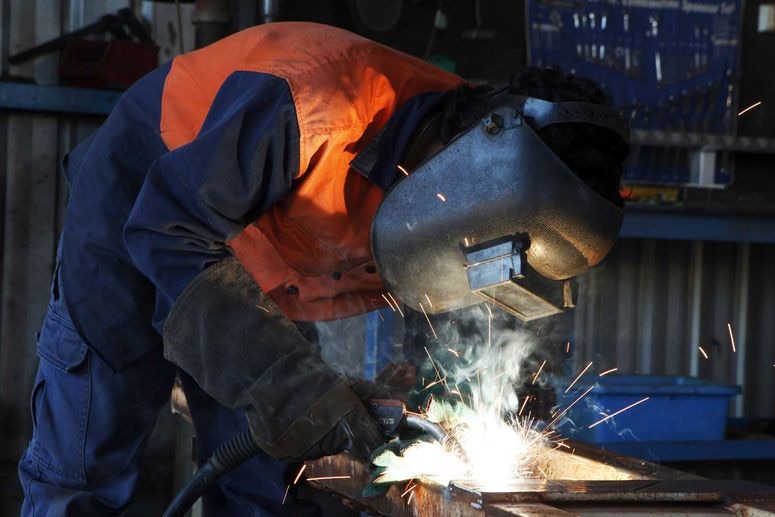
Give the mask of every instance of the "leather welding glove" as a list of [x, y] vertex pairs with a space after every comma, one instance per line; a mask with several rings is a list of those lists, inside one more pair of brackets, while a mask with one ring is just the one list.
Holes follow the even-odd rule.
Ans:
[[365, 485], [362, 490], [361, 495], [365, 497], [375, 497], [384, 496], [394, 484], [403, 485], [406, 481], [394, 482], [385, 482], [380, 479], [387, 470], [390, 456], [383, 456], [387, 453], [391, 453], [396, 456], [402, 456], [404, 450], [421, 441], [429, 442], [433, 442], [434, 438], [429, 435], [416, 430], [409, 429], [404, 431], [401, 436], [389, 442], [378, 447], [372, 451], [369, 460], [369, 477]]
[[380, 497], [386, 495], [392, 485], [387, 483], [378, 483], [376, 482], [384, 473], [387, 467], [375, 465], [373, 460], [389, 450], [398, 456], [404, 448], [404, 444], [401, 440], [397, 439], [383, 445], [373, 451], [369, 459], [369, 477], [365, 485], [362, 489], [361, 495], [364, 497]]
[[197, 276], [177, 300], [163, 328], [165, 357], [187, 372], [209, 395], [226, 407], [245, 410], [252, 435], [257, 444], [269, 454], [278, 459], [307, 460], [348, 450], [357, 457], [367, 458], [370, 451], [384, 443], [380, 431], [356, 392], [324, 362], [313, 345], [306, 340], [298, 329], [260, 289], [236, 259], [230, 258], [216, 263]]

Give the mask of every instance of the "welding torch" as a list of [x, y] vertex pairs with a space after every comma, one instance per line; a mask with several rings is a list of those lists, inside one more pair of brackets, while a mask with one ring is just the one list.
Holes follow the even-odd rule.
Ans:
[[467, 460], [466, 454], [460, 443], [446, 432], [442, 426], [425, 418], [418, 414], [407, 411], [403, 401], [395, 399], [370, 399], [368, 405], [369, 412], [376, 421], [385, 438], [390, 438], [396, 436], [400, 428], [411, 428], [428, 434], [441, 444], [444, 449], [452, 452]]
[[[245, 430], [216, 449], [211, 457], [199, 470], [192, 480], [177, 494], [164, 513], [163, 517], [182, 517], [198, 498], [222, 475], [233, 469], [260, 452], [260, 448], [251, 437], [249, 430]], [[440, 425], [418, 415], [407, 411], [403, 401], [392, 399], [370, 399], [368, 405], [368, 409], [386, 439], [396, 436], [399, 428], [404, 427], [415, 429], [430, 435], [441, 444], [443, 448], [466, 458], [463, 450], [459, 443], [444, 430]]]

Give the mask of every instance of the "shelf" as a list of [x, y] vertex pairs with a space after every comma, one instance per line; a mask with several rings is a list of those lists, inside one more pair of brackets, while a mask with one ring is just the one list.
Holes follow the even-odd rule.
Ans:
[[746, 153], [771, 154], [775, 153], [775, 140], [768, 138], [691, 133], [651, 130], [643, 130], [633, 129], [631, 133], [631, 145], [649, 147], [674, 147], [737, 152]]
[[775, 243], [775, 218], [762, 215], [739, 215], [683, 212], [679, 211], [651, 210], [629, 206], [625, 210], [625, 214], [620, 236], [624, 238], [636, 238], [678, 240], [692, 240], [759, 243]]
[[[620, 236], [627, 238], [724, 241], [731, 242], [775, 243], [775, 217], [726, 215], [682, 212], [677, 210], [656, 210], [649, 208], [627, 206]], [[0, 110], [10, 110], [81, 115], [107, 116], [121, 96], [121, 91], [41, 85], [0, 81]], [[676, 135], [671, 133], [643, 132], [633, 131], [634, 141], [657, 141], [666, 144], [718, 146], [729, 149], [768, 153], [775, 149], [773, 142], [765, 139], [708, 140], [708, 135]]]
[[0, 110], [14, 110], [51, 113], [60, 113], [107, 116], [114, 106], [123, 92], [119, 91], [55, 86], [45, 86], [27, 83], [0, 82]]

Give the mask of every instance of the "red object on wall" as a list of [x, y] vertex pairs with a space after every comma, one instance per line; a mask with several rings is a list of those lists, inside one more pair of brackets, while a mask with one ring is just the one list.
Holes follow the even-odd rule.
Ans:
[[68, 43], [63, 51], [59, 66], [59, 77], [63, 85], [95, 88], [124, 89], [158, 66], [158, 46], [122, 40], [103, 41], [97, 40], [80, 40]]

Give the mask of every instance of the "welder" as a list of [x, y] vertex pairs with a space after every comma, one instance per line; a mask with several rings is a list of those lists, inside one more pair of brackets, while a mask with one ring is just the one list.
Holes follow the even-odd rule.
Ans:
[[[176, 58], [140, 80], [124, 94], [102, 127], [71, 152], [62, 163], [70, 193], [47, 313], [37, 343], [40, 365], [32, 395], [33, 437], [18, 467], [24, 494], [23, 514], [89, 515], [118, 513], [130, 503], [139, 473], [143, 451], [159, 411], [167, 401], [176, 373], [181, 376], [194, 423], [200, 460], [205, 461], [219, 444], [246, 428], [262, 453], [220, 480], [204, 497], [204, 512], [220, 515], [302, 514], [309, 508], [285, 495], [287, 463], [345, 451], [362, 458], [384, 441], [363, 400], [388, 394], [379, 386], [335, 374], [311, 344], [310, 323], [362, 314], [385, 305], [388, 290], [411, 297], [394, 270], [371, 241], [389, 242], [389, 231], [375, 217], [400, 183], [422, 177], [425, 160], [456, 149], [462, 135], [498, 106], [509, 109], [503, 133], [519, 121], [531, 121], [557, 155], [539, 142], [503, 155], [515, 162], [534, 151], [548, 164], [514, 169], [537, 178], [528, 193], [551, 204], [553, 195], [541, 195], [541, 175], [572, 187], [546, 183], [546, 191], [570, 192], [573, 206], [583, 208], [578, 235], [592, 235], [584, 220], [603, 224], [605, 235], [555, 276], [546, 271], [558, 265], [540, 254], [542, 238], [560, 228], [530, 228], [523, 235], [518, 224], [507, 224], [520, 238], [520, 255], [543, 275], [559, 282], [600, 261], [612, 244], [620, 219], [618, 183], [628, 135], [610, 111], [557, 115], [553, 102], [568, 101], [604, 106], [609, 101], [596, 85], [553, 70], [529, 69], [502, 91], [470, 87], [459, 77], [404, 54], [336, 28], [308, 23], [276, 23], [249, 29], [200, 50]], [[453, 189], [476, 164], [462, 154], [443, 186]], [[487, 218], [474, 204], [454, 217], [472, 222]], [[531, 96], [551, 101], [530, 115]], [[496, 140], [490, 119], [486, 137]], [[555, 239], [559, 256], [568, 251]]]

